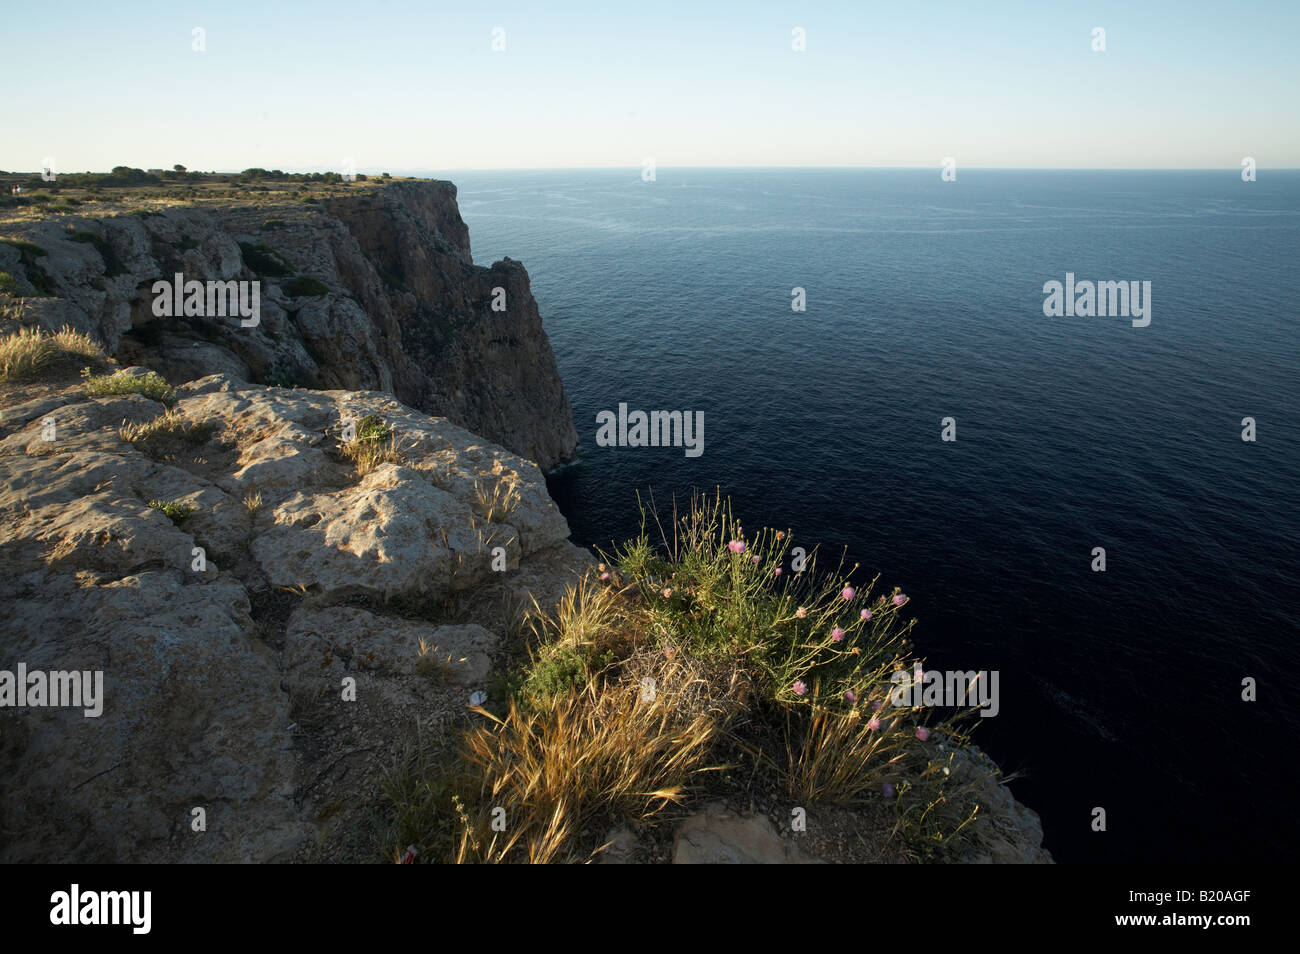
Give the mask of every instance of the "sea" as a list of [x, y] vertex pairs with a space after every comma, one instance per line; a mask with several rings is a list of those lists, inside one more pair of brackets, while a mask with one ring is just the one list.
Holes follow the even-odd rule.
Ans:
[[[581, 435], [578, 460], [547, 477], [578, 544], [606, 548], [639, 532], [638, 492], [664, 506], [721, 487], [749, 532], [763, 525], [792, 530], [797, 543], [861, 567], [856, 576], [908, 594], [916, 647], [930, 669], [999, 671], [999, 714], [978, 720], [974, 738], [1011, 774], [1014, 795], [1042, 817], [1046, 846], [1059, 862], [1242, 862], [1292, 860], [1300, 843], [1296, 797], [1300, 686], [1300, 171], [1181, 171], [961, 170], [947, 182], [936, 169], [658, 169], [650, 180], [639, 169], [429, 172], [456, 182], [477, 263], [509, 256], [526, 264]], [[683, 447], [598, 446], [597, 414], [630, 409], [704, 412], [704, 452], [692, 457]], [[1048, 282], [1150, 282], [1146, 319], [1045, 313]]]

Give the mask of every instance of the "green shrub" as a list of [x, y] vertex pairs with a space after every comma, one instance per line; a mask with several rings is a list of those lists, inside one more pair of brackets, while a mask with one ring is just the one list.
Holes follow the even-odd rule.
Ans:
[[296, 276], [284, 285], [284, 292], [291, 297], [320, 296], [329, 294], [329, 287], [313, 276]]
[[382, 442], [387, 441], [393, 436], [393, 432], [379, 415], [370, 414], [357, 421], [356, 429], [357, 441]]
[[291, 275], [293, 270], [283, 258], [274, 250], [263, 244], [246, 243], [242, 242], [239, 244], [245, 262], [253, 272], [261, 276], [270, 277], [281, 277]]
[[33, 243], [17, 239], [0, 239], [0, 241], [18, 250], [22, 264], [26, 266], [34, 264], [36, 258], [48, 256], [47, 250]]
[[188, 505], [172, 501], [152, 500], [146, 505], [150, 508], [160, 511], [178, 525], [194, 514], [194, 508]]
[[0, 294], [11, 296], [17, 296], [16, 283], [12, 275], [6, 272], [0, 272]]
[[152, 371], [140, 376], [130, 375], [123, 371], [101, 376], [93, 376], [89, 368], [84, 368], [81, 375], [86, 379], [89, 393], [94, 396], [138, 394], [167, 405], [173, 404], [177, 395], [163, 377]]

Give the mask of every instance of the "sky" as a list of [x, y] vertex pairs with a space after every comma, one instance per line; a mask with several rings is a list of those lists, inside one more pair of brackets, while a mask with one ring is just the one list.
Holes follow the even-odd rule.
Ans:
[[[67, 0], [58, 4], [8, 4], [0, 21], [0, 75], [10, 103], [0, 135], [0, 170], [36, 171], [49, 156], [58, 172], [105, 171], [116, 165], [231, 171], [251, 167], [342, 171], [350, 159], [358, 172], [603, 167], [744, 166], [939, 167], [946, 156], [966, 168], [1238, 168], [1248, 155], [1262, 168], [1299, 168], [1300, 0], [1074, 2], [1070, 0], [918, 2], [572, 2], [504, 3], [292, 2], [146, 3]], [[804, 30], [806, 50], [793, 50], [794, 29]], [[1096, 27], [1104, 28], [1105, 50], [1093, 50]]]

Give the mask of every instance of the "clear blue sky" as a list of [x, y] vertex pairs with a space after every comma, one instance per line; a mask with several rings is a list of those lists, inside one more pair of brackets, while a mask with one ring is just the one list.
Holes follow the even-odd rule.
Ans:
[[[351, 156], [359, 171], [610, 166], [639, 167], [645, 156], [664, 166], [935, 166], [948, 155], [962, 167], [1236, 168], [1248, 154], [1263, 168], [1300, 167], [1300, 0], [1216, 2], [973, 2], [707, 2], [371, 3], [297, 2], [143, 3], [70, 0], [7, 4], [0, 20], [0, 69], [10, 104], [0, 142], [0, 169], [33, 170], [49, 155], [60, 172], [184, 164], [193, 169], [336, 169]], [[807, 52], [791, 51], [792, 28], [806, 29]], [[1092, 51], [1092, 28], [1106, 28], [1106, 52]], [[206, 53], [192, 50], [192, 28], [206, 30]], [[505, 28], [506, 51], [491, 50], [494, 27]]]

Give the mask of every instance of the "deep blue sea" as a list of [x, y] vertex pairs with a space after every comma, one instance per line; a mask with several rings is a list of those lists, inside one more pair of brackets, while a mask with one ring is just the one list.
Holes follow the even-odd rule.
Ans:
[[[1254, 184], [1225, 172], [967, 171], [944, 183], [936, 170], [660, 170], [652, 183], [633, 170], [453, 173], [478, 263], [509, 256], [526, 264], [577, 417], [581, 459], [548, 482], [579, 543], [601, 546], [637, 533], [636, 490], [652, 490], [660, 502], [721, 486], [747, 527], [792, 527], [799, 542], [854, 562], [910, 595], [917, 645], [931, 669], [999, 669], [1002, 708], [974, 736], [1007, 769], [1024, 773], [1012, 790], [1043, 817], [1047, 845], [1061, 862], [1291, 859], [1298, 847], [1296, 731], [1300, 724], [1300, 381], [1300, 173], [1262, 171]], [[628, 408], [705, 411], [705, 453], [689, 459], [680, 448], [596, 447], [596, 413]], [[1045, 317], [1043, 284], [1075, 279], [1151, 281], [1151, 325], [1139, 329], [1126, 318]], [[1243, 677], [1258, 680], [1258, 702], [1241, 701]], [[943, 417], [957, 419], [957, 441], [940, 440]], [[791, 311], [793, 287], [806, 289], [806, 312]], [[1092, 572], [1093, 547], [1106, 549], [1107, 571]], [[1106, 808], [1107, 831], [1092, 831], [1093, 807]], [[1242, 441], [1242, 418], [1256, 419], [1257, 441]]]

